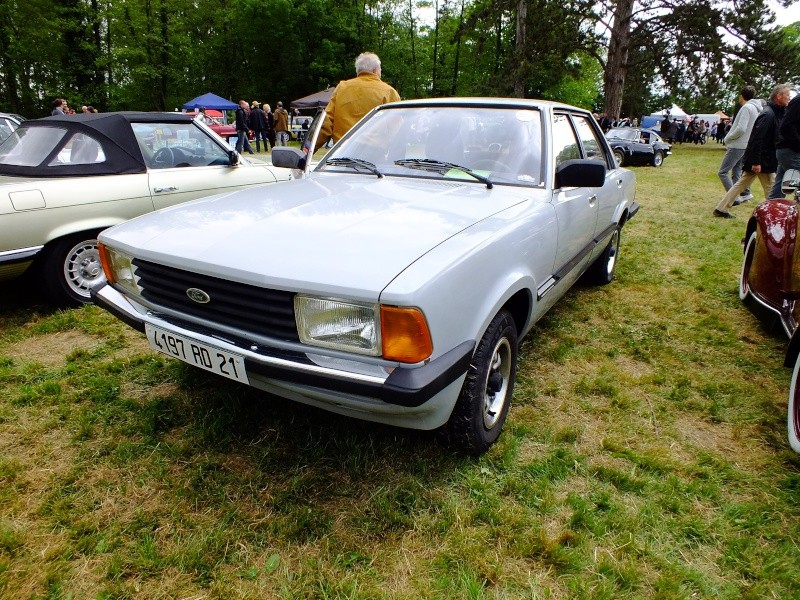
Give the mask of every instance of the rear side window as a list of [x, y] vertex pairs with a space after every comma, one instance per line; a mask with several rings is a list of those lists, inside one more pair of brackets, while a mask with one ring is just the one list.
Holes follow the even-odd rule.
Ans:
[[31, 167], [40, 165], [55, 149], [67, 133], [65, 129], [54, 127], [40, 127], [38, 128], [26, 128], [18, 129], [0, 145], [0, 164]]
[[64, 147], [59, 153], [47, 166], [78, 165], [83, 165], [101, 163], [105, 161], [105, 157], [101, 145], [97, 140], [90, 136], [82, 133], [78, 133], [73, 135]]

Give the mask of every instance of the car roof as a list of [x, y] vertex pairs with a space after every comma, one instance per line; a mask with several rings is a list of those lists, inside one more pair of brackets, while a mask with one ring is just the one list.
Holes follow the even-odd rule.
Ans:
[[[54, 177], [141, 173], [146, 172], [147, 168], [138, 142], [131, 127], [131, 123], [190, 123], [193, 119], [192, 115], [181, 113], [135, 112], [111, 112], [68, 115], [59, 115], [38, 119], [22, 121], [17, 132], [23, 132], [28, 129], [48, 127], [66, 129], [67, 133], [52, 152], [38, 165], [32, 166], [10, 165], [0, 164], [0, 175], [34, 177]], [[74, 135], [79, 133], [86, 134], [100, 143], [106, 159], [100, 163], [76, 165], [48, 166]], [[0, 145], [1, 153], [4, 145]]]
[[564, 103], [554, 101], [535, 99], [486, 97], [450, 97], [448, 98], [439, 98], [407, 100], [382, 105], [378, 108], [420, 107], [431, 106], [458, 106], [495, 108], [524, 107], [574, 110], [586, 113], [590, 111]]

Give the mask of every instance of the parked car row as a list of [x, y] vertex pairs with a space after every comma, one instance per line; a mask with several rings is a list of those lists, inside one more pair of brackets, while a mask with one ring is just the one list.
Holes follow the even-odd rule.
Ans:
[[302, 177], [284, 183], [213, 196], [132, 219], [99, 233], [100, 258], [108, 281], [91, 288], [92, 300], [146, 335], [152, 349], [214, 374], [288, 398], [352, 417], [423, 430], [438, 430], [451, 446], [479, 455], [497, 440], [508, 414], [515, 383], [518, 342], [580, 277], [604, 285], [614, 278], [623, 227], [636, 213], [634, 174], [617, 166], [611, 148], [589, 112], [562, 104], [530, 100], [469, 98], [398, 102], [375, 108], [311, 170], [309, 164], [324, 112], [311, 124], [304, 148], [280, 147], [272, 150], [273, 165], [304, 172]]

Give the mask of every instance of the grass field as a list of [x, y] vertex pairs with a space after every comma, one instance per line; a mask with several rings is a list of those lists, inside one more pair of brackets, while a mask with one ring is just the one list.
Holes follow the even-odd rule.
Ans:
[[637, 168], [639, 215], [624, 228], [617, 280], [604, 288], [576, 287], [522, 343], [517, 389], [505, 432], [491, 452], [477, 460], [451, 454], [428, 434], [362, 423], [287, 402], [211, 377], [150, 352], [141, 336], [95, 307], [57, 312], [41, 304], [33, 289], [5, 284], [0, 289], [0, 598], [345, 598], [442, 599], [800, 598], [800, 458], [789, 449], [785, 431], [786, 398], [791, 372], [781, 366], [787, 339], [759, 323], [739, 302], [736, 289], [744, 224], [753, 203], [735, 209], [737, 220], [714, 219], [710, 213], [724, 191], [716, 175], [723, 148], [713, 145], [678, 147], [661, 169]]

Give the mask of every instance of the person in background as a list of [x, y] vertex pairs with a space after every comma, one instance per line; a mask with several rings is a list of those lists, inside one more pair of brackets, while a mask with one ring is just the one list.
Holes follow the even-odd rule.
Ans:
[[276, 144], [279, 146], [284, 146], [288, 145], [289, 137], [289, 113], [284, 109], [281, 101], [278, 101], [276, 109], [274, 112], [274, 129], [276, 136]]
[[[733, 186], [735, 181], [741, 177], [742, 169], [742, 161], [752, 129], [756, 119], [761, 111], [762, 105], [760, 101], [755, 98], [755, 88], [748, 85], [741, 89], [739, 100], [741, 107], [737, 113], [730, 129], [723, 140], [727, 149], [718, 171], [718, 175], [727, 193]], [[752, 199], [752, 195], [749, 190], [744, 190], [743, 199]]]
[[52, 107], [51, 116], [62, 115], [67, 114], [68, 106], [67, 101], [61, 98], [57, 98], [52, 102]]
[[265, 115], [266, 125], [265, 133], [266, 137], [269, 142], [271, 147], [274, 148], [276, 144], [276, 136], [274, 128], [274, 115], [269, 104], [263, 104], [263, 111]]
[[790, 169], [800, 169], [800, 94], [798, 94], [788, 104], [779, 128], [776, 146], [776, 156], [778, 163], [775, 182], [770, 193], [770, 198], [785, 198], [782, 188], [782, 182], [785, 172]]
[[764, 191], [765, 199], [769, 199], [775, 180], [775, 173], [778, 166], [775, 149], [779, 127], [790, 97], [790, 86], [786, 84], [777, 84], [771, 92], [769, 102], [756, 119], [743, 158], [743, 172], [741, 177], [725, 195], [713, 211], [714, 216], [725, 218], [732, 218], [729, 209], [746, 201], [739, 194], [758, 178]]
[[326, 117], [320, 131], [315, 150], [330, 140], [336, 142], [367, 113], [376, 106], [400, 100], [400, 96], [394, 88], [381, 80], [381, 63], [377, 54], [365, 52], [359, 55], [355, 61], [356, 78], [339, 82], [326, 108]]
[[254, 153], [248, 139], [249, 124], [248, 103], [243, 99], [239, 101], [239, 106], [235, 112], [235, 126], [237, 134], [236, 150], [241, 154], [245, 148], [249, 154], [253, 154]]
[[254, 139], [256, 148], [256, 152], [261, 152], [260, 145], [260, 141], [263, 140], [265, 153], [269, 150], [268, 142], [266, 136], [266, 118], [264, 112], [260, 107], [260, 102], [254, 100], [251, 105], [251, 110], [249, 116], [249, 127], [254, 133]]

